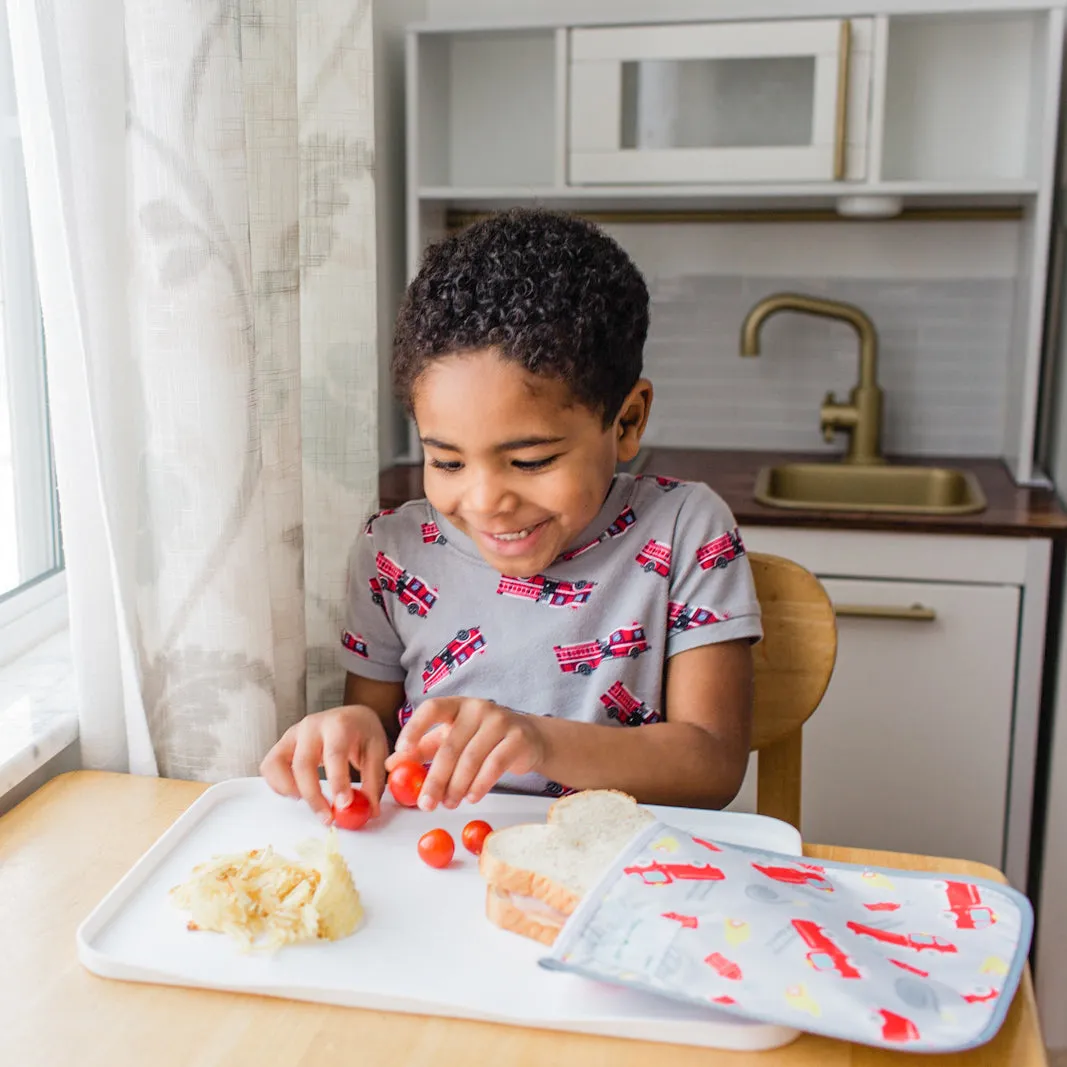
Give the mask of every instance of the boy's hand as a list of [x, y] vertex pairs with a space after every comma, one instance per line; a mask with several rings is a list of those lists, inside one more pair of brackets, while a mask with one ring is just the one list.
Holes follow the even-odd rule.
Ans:
[[481, 800], [505, 772], [524, 774], [538, 769], [545, 760], [547, 745], [537, 716], [518, 713], [489, 701], [471, 698], [452, 697], [427, 700], [418, 707], [398, 737], [395, 752], [385, 763], [388, 770], [403, 758], [432, 763], [419, 797], [419, 807], [429, 812], [440, 803], [447, 808], [455, 808], [465, 799], [473, 803]]
[[309, 715], [287, 730], [262, 761], [259, 771], [276, 793], [295, 798], [302, 796], [326, 826], [332, 823], [331, 805], [322, 794], [318, 770], [324, 766], [330, 793], [339, 807], [345, 807], [351, 800], [350, 766], [359, 769], [363, 791], [371, 805], [372, 816], [378, 816], [385, 782], [385, 759], [388, 753], [388, 740], [381, 720], [371, 708], [364, 706], [347, 706]]

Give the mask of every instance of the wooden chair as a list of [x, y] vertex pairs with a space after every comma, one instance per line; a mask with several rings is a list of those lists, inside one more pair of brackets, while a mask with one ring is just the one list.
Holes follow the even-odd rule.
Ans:
[[785, 558], [757, 553], [748, 554], [763, 617], [764, 639], [753, 648], [755, 678], [752, 750], [757, 751], [757, 812], [800, 826], [801, 796], [802, 727], [818, 706], [829, 683], [836, 658], [837, 634], [834, 610], [827, 593], [816, 577], [799, 565]]

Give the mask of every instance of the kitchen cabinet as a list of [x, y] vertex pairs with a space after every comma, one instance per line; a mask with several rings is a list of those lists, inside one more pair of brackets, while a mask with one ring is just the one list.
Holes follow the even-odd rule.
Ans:
[[576, 184], [754, 181], [828, 181], [864, 177], [872, 32], [872, 19], [804, 19], [769, 22], [720, 23], [582, 28], [569, 31], [569, 180]]
[[[837, 609], [857, 612], [839, 617], [839, 653], [834, 675], [824, 700], [806, 729], [803, 772], [805, 837], [856, 844], [877, 838], [879, 848], [968, 857], [996, 866], [1002, 861], [1021, 589], [1011, 586], [828, 579], [823, 583]], [[906, 609], [900, 617], [876, 615], [878, 610]]]
[[[805, 17], [746, 19], [744, 2], [717, 3], [711, 17], [694, 23], [691, 5], [670, 0], [656, 6], [655, 17], [629, 22], [611, 15], [603, 4], [576, 1], [569, 21], [501, 19], [499, 25], [435, 22], [409, 27], [406, 51], [408, 180], [411, 208], [434, 203], [479, 205], [534, 197], [590, 206], [637, 207], [665, 197], [675, 206], [756, 207], [763, 197], [774, 206], [825, 206], [853, 194], [959, 207], [961, 203], [1023, 206], [1053, 179], [1065, 0], [1030, 5], [1006, 0], [1000, 10], [947, 0], [923, 6], [892, 0], [848, 18], [823, 17], [823, 3], [806, 4]], [[840, 6], [827, 1], [824, 14], [840, 15]]]
[[[1020, 483], [1034, 482], [1047, 279], [1056, 172], [1066, 0], [934, 0], [889, 0], [844, 11], [838, 0], [812, 0], [798, 19], [795, 5], [781, 0], [719, 0], [696, 11], [691, 0], [621, 8], [595, 0], [576, 0], [494, 18], [441, 20], [409, 26], [405, 52], [407, 273], [414, 275], [425, 246], [487, 212], [529, 203], [579, 212], [606, 224], [722, 221], [728, 212], [746, 216], [880, 218], [976, 211], [981, 218], [1008, 217], [1017, 223], [1018, 262], [1010, 317], [1013, 372], [1006, 383], [999, 451]], [[387, 462], [417, 461], [422, 454], [411, 422]], [[822, 230], [812, 226], [812, 259], [818, 260]]]
[[[824, 840], [971, 859], [1006, 869], [1014, 885], [1026, 886], [1050, 542], [1041, 538], [959, 537], [916, 534], [846, 532], [748, 526], [744, 531], [747, 548], [793, 558], [819, 576], [839, 613], [838, 659], [827, 695], [803, 731], [802, 828], [806, 840]], [[755, 810], [754, 763], [733, 809]]]

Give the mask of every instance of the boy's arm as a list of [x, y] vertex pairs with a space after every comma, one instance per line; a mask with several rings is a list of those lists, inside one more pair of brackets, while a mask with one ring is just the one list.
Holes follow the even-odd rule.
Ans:
[[543, 718], [534, 720], [545, 741], [545, 756], [539, 771], [547, 777], [577, 789], [611, 787], [631, 793], [641, 802], [720, 809], [734, 799], [747, 769], [751, 731], [753, 680], [751, 645], [747, 639], [696, 647], [672, 656], [667, 662], [665, 689], [666, 721], [630, 729]]
[[395, 743], [399, 728], [397, 712], [405, 700], [405, 688], [403, 682], [381, 681], [360, 676], [351, 672], [346, 672], [343, 701], [345, 706], [361, 705], [371, 708], [381, 721], [392, 748]]

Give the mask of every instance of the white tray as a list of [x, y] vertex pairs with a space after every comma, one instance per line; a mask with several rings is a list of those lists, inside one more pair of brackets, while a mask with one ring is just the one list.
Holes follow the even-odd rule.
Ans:
[[[337, 831], [339, 846], [353, 874], [366, 914], [363, 928], [342, 941], [286, 946], [275, 954], [242, 954], [227, 936], [186, 931], [187, 916], [168, 901], [168, 890], [188, 877], [192, 867], [216, 855], [269, 845], [296, 859], [296, 844], [326, 832], [304, 803], [276, 796], [260, 778], [243, 778], [210, 787], [170, 827], [82, 923], [76, 934], [80, 961], [92, 972], [110, 978], [234, 991], [372, 1009], [478, 1019], [518, 1025], [721, 1048], [757, 1050], [782, 1046], [798, 1034], [790, 1028], [749, 1021], [539, 968], [543, 946], [490, 925], [484, 914], [485, 889], [474, 858], [460, 844], [461, 827], [472, 818], [486, 819], [494, 828], [543, 819], [550, 800], [492, 793], [478, 805], [428, 813], [398, 807], [386, 793], [380, 818], [358, 832]], [[783, 822], [755, 815], [648, 806], [663, 821], [713, 838], [795, 854], [802, 852], [799, 832]], [[415, 845], [422, 832], [441, 825], [457, 839], [457, 858], [444, 870], [429, 869], [418, 857]]]

